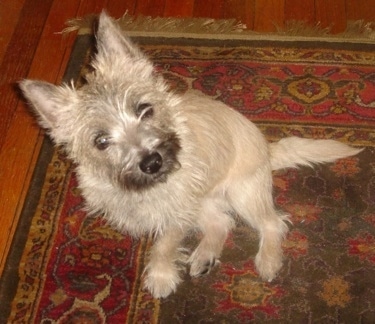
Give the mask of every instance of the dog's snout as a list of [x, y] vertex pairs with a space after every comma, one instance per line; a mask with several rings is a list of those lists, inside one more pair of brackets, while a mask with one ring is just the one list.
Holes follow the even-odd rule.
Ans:
[[159, 171], [162, 165], [162, 158], [160, 154], [156, 152], [155, 152], [143, 158], [143, 159], [140, 163], [140, 167], [141, 171], [147, 174], [153, 174]]

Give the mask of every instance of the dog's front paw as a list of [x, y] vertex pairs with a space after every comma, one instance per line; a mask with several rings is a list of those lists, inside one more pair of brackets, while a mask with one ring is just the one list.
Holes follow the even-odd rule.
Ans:
[[255, 264], [259, 274], [262, 279], [269, 282], [273, 280], [282, 266], [282, 256], [271, 256], [273, 257], [266, 256], [261, 254], [263, 253], [258, 253], [256, 256], [255, 260]]
[[148, 267], [144, 282], [144, 287], [151, 293], [154, 298], [164, 298], [176, 291], [177, 286], [181, 282], [181, 278], [179, 277], [178, 270], [171, 266], [165, 266], [162, 268], [159, 267], [153, 268]]
[[197, 277], [205, 275], [209, 273], [216, 264], [220, 262], [220, 261], [213, 258], [213, 259], [208, 260], [203, 262], [193, 262], [191, 265], [190, 272], [190, 276], [193, 277]]
[[190, 276], [193, 277], [199, 277], [208, 274], [212, 269], [212, 268], [220, 262], [218, 259], [216, 259], [215, 255], [211, 253], [200, 253], [197, 249], [192, 255], [189, 260], [190, 266]]

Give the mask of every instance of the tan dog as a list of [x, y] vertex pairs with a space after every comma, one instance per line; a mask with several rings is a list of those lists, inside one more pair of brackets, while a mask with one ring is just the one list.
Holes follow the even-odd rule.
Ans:
[[261, 277], [266, 280], [273, 280], [282, 265], [282, 241], [288, 229], [285, 223], [289, 216], [276, 210], [272, 196], [272, 170], [331, 161], [356, 154], [360, 151], [332, 140], [312, 140], [293, 137], [283, 139], [277, 143], [269, 144], [256, 126], [240, 114], [222, 103], [201, 95], [190, 93], [181, 96], [169, 92], [164, 80], [156, 74], [151, 63], [106, 14], [101, 13], [97, 35], [97, 53], [93, 64], [94, 72], [87, 77], [88, 84], [79, 89], [67, 85], [57, 86], [43, 82], [26, 80], [21, 83], [21, 89], [34, 108], [42, 127], [46, 128], [56, 144], [64, 146], [71, 159], [78, 164], [77, 171], [80, 187], [91, 213], [100, 213], [117, 229], [135, 236], [153, 233], [155, 241], [146, 270], [145, 285], [155, 297], [165, 297], [175, 290], [180, 280], [179, 271], [184, 257], [180, 247], [183, 238], [198, 230], [204, 235], [196, 249], [187, 260], [193, 277], [208, 273], [220, 256], [226, 237], [235, 224], [235, 213], [260, 233], [260, 246], [254, 261]]

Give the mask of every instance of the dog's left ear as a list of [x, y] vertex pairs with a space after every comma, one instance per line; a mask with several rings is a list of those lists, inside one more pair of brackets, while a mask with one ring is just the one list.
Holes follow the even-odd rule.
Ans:
[[120, 28], [114, 20], [110, 17], [104, 11], [100, 14], [97, 35], [96, 33], [97, 42], [98, 56], [102, 59], [110, 60], [114, 58], [131, 59], [139, 59], [144, 58], [143, 53], [125, 36]]
[[73, 132], [75, 119], [74, 108], [75, 103], [78, 102], [76, 91], [73, 88], [66, 85], [60, 86], [56, 86], [47, 82], [32, 80], [22, 80], [19, 84], [21, 90], [24, 96], [30, 103], [36, 115], [40, 125], [47, 130], [56, 143], [61, 144], [67, 143], [71, 137]]

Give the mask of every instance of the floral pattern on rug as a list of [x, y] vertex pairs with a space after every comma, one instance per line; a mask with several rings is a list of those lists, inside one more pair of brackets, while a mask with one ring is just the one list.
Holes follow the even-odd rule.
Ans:
[[375, 83], [373, 67], [351, 65], [355, 62], [352, 56], [342, 57], [337, 61], [327, 63], [318, 56], [311, 56], [311, 50], [300, 49], [301, 54], [310, 52], [308, 63], [297, 62], [297, 64], [284, 63], [277, 49], [270, 49], [264, 55], [270, 59], [264, 63], [265, 57], [261, 58], [260, 64], [258, 55], [252, 54], [247, 60], [231, 61], [230, 58], [235, 58], [241, 49], [235, 50], [226, 56], [225, 61], [219, 59], [220, 53], [214, 52], [213, 56], [217, 58], [208, 65], [206, 60], [198, 61], [189, 61], [189, 54], [182, 62], [180, 57], [171, 58], [162, 49], [157, 52], [158, 57], [167, 57], [168, 63], [161, 61], [159, 69], [163, 71], [166, 78], [172, 82], [177, 89], [186, 90], [191, 87], [220, 100], [242, 112], [254, 121], [287, 120], [292, 118], [294, 122], [310, 122], [316, 124], [343, 123], [368, 121], [375, 122], [375, 116], [373, 112], [375, 98]]

